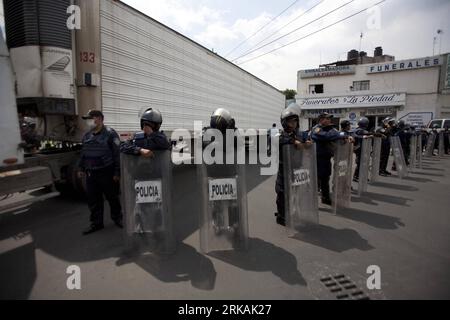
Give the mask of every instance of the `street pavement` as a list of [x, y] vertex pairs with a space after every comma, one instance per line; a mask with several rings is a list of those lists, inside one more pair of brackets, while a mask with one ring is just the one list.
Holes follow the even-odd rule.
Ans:
[[[320, 225], [290, 237], [285, 228], [275, 223], [275, 177], [259, 176], [259, 166], [247, 166], [248, 207], [250, 240], [248, 252], [223, 252], [204, 255], [200, 253], [198, 226], [199, 205], [198, 200], [199, 184], [194, 167], [178, 167], [174, 173], [174, 218], [178, 244], [176, 253], [168, 258], [158, 258], [151, 255], [128, 257], [123, 254], [123, 231], [117, 228], [110, 219], [108, 205], [105, 211], [105, 230], [84, 237], [80, 234], [89, 224], [89, 212], [83, 199], [70, 194], [0, 214], [0, 299], [233, 299], [450, 299], [450, 156], [424, 159], [423, 169], [414, 169], [407, 178], [382, 177], [361, 197], [353, 193], [351, 207], [333, 216], [330, 206], [320, 205]], [[69, 276], [66, 271], [71, 264], [81, 268], [81, 290], [68, 290], [66, 283]], [[381, 289], [368, 289], [368, 266], [379, 266], [381, 274]]]

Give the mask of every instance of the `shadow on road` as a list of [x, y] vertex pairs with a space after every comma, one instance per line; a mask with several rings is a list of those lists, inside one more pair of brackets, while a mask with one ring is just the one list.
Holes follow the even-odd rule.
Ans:
[[348, 219], [360, 222], [365, 223], [376, 228], [393, 230], [405, 226], [405, 225], [400, 218], [394, 217], [372, 212], [357, 209], [347, 208], [341, 210], [337, 215]]
[[389, 195], [390, 194], [381, 194], [369, 192], [365, 192], [361, 197], [352, 197], [351, 200], [353, 202], [361, 202], [367, 204], [373, 205], [377, 204], [374, 201], [390, 203], [392, 204], [404, 206], [410, 206], [406, 203], [409, 201], [412, 201], [412, 199]]
[[409, 177], [406, 177], [402, 180], [408, 181], [412, 181], [421, 183], [436, 182], [436, 181], [429, 179], [416, 177], [412, 177], [408, 176]]
[[415, 175], [425, 176], [436, 177], [442, 177], [445, 175], [443, 174], [437, 174], [426, 172], [411, 172]]
[[123, 257], [116, 261], [116, 265], [120, 267], [125, 264], [134, 263], [159, 280], [168, 283], [174, 283], [190, 281], [192, 286], [201, 290], [213, 290], [215, 286], [216, 276], [216, 272], [210, 259], [200, 253], [194, 248], [184, 243], [178, 245], [176, 253], [168, 258], [164, 259], [151, 255], [143, 255], [135, 257]]
[[249, 250], [246, 252], [235, 251], [225, 252], [213, 252], [208, 255], [245, 270], [251, 271], [262, 272], [270, 271], [286, 283], [290, 285], [299, 285], [306, 286], [306, 282], [302, 275], [298, 269], [296, 257], [287, 251], [273, 244], [257, 238], [249, 238]]
[[349, 229], [336, 229], [332, 227], [323, 225], [319, 225], [311, 229], [301, 233], [296, 234], [293, 238], [300, 241], [324, 248], [339, 253], [353, 249], [357, 249], [363, 251], [368, 251], [375, 248], [369, 244], [367, 240], [361, 237], [355, 230]]
[[441, 172], [445, 172], [445, 170], [443, 169], [435, 168], [433, 167], [423, 166], [422, 169], [423, 170], [437, 171]]
[[410, 191], [412, 192], [420, 190], [417, 187], [404, 185], [391, 183], [381, 182], [375, 182], [369, 185], [371, 185], [372, 186], [386, 188], [405, 191]]

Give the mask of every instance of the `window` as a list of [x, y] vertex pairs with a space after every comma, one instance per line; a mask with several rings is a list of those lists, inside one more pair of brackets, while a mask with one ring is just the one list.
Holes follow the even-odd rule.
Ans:
[[310, 85], [309, 88], [309, 94], [320, 94], [324, 93], [324, 88], [323, 84], [317, 84], [313, 85]]
[[370, 90], [370, 81], [368, 80], [366, 81], [355, 81], [353, 82], [352, 91], [357, 91]]
[[432, 128], [431, 129], [435, 126], [433, 125], [438, 125], [440, 129], [441, 127], [442, 129], [441, 125], [442, 127], [442, 120], [434, 120], [432, 121], [431, 121], [428, 127], [428, 128]]
[[450, 130], [450, 120], [445, 120], [444, 124], [444, 128], [448, 127]]

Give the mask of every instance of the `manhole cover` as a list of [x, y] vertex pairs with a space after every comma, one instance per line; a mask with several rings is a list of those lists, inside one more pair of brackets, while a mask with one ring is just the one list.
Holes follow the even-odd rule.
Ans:
[[337, 299], [342, 300], [371, 300], [348, 276], [340, 274], [342, 275], [328, 276], [324, 277], [320, 279], [322, 283]]

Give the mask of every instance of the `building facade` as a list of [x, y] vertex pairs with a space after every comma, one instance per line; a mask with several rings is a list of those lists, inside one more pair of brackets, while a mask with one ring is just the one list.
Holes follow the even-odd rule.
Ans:
[[343, 120], [350, 120], [354, 128], [357, 124], [358, 119], [364, 116], [369, 118], [371, 128], [376, 128], [385, 117], [390, 116], [414, 125], [427, 125], [430, 120], [438, 118], [450, 118], [450, 54], [445, 54], [429, 57], [397, 61], [393, 56], [383, 56], [378, 47], [375, 51], [375, 57], [367, 57], [366, 52], [361, 52], [359, 57], [350, 57], [354, 50], [349, 53], [349, 59], [323, 66], [317, 69], [304, 70], [298, 71], [298, 80], [296, 101], [302, 110], [301, 128], [306, 130], [316, 123], [317, 116], [324, 111], [334, 115], [336, 124]]

